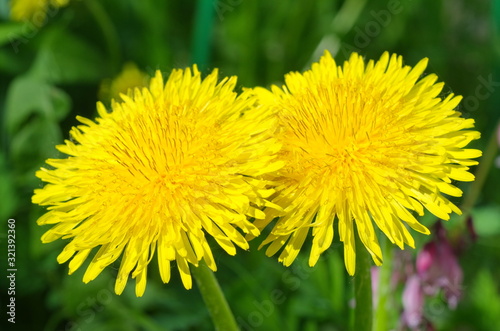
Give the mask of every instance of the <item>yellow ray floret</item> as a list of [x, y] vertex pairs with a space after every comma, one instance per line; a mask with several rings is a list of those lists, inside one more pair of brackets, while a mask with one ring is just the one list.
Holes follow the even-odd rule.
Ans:
[[343, 243], [346, 267], [351, 276], [355, 271], [355, 229], [377, 265], [382, 264], [382, 254], [377, 238], [377, 228], [402, 249], [405, 244], [414, 247], [414, 242], [407, 227], [422, 233], [429, 233], [428, 229], [417, 221], [412, 212], [422, 215], [425, 209], [442, 219], [448, 219], [451, 212], [461, 211], [442, 194], [459, 197], [463, 192], [452, 184], [452, 180], [471, 181], [475, 177], [468, 172], [470, 166], [478, 163], [471, 160], [481, 155], [481, 151], [463, 148], [471, 141], [479, 138], [479, 132], [467, 129], [473, 128], [474, 120], [460, 117], [460, 113], [454, 110], [461, 100], [461, 96], [442, 95], [443, 83], [436, 83], [437, 77], [431, 74], [421, 78], [428, 61], [423, 59], [413, 68], [404, 65], [401, 57], [384, 53], [379, 61], [366, 63], [356, 52], [341, 66], [337, 66], [330, 54], [326, 51], [322, 58], [303, 74], [294, 72], [285, 77], [286, 85], [281, 88], [274, 86], [269, 90], [258, 88], [254, 90], [262, 105], [273, 107], [277, 112], [280, 126], [278, 136], [283, 145], [279, 155], [285, 166], [278, 170], [274, 179], [277, 191], [271, 202], [282, 207], [283, 211], [266, 213], [267, 218], [254, 222], [261, 230], [276, 217], [281, 216], [262, 245], [269, 245], [266, 252], [270, 256], [282, 249], [278, 260], [289, 266], [296, 258], [310, 230], [313, 237], [309, 263], [313, 267], [321, 254], [331, 245], [334, 234], [334, 219], [338, 224], [340, 239]]
[[174, 70], [165, 84], [159, 71], [151, 81], [149, 88], [137, 89], [129, 96], [121, 94], [122, 103], [114, 102], [110, 114], [100, 102], [97, 106], [99, 116], [95, 122], [82, 117], [77, 118], [83, 124], [70, 130], [71, 139], [57, 147], [68, 158], [46, 160], [52, 169], [43, 168], [35, 174], [47, 184], [41, 189], [36, 189], [32, 202], [48, 207], [48, 212], [39, 219], [37, 223], [55, 225], [41, 237], [43, 242], [50, 242], [60, 238], [71, 239], [57, 259], [61, 263], [71, 260], [68, 271], [72, 273], [81, 266], [95, 247], [100, 247], [90, 263], [83, 280], [87, 283], [97, 277], [103, 269], [121, 257], [115, 290], [119, 294], [123, 291], [129, 275], [136, 279], [136, 292], [139, 297], [145, 292], [147, 267], [156, 251], [162, 281], [169, 282], [171, 261], [175, 261], [184, 286], [189, 289], [192, 283], [188, 264], [197, 265], [203, 258], [212, 270], [217, 270], [206, 236], [211, 236], [228, 254], [235, 255], [237, 246], [248, 250], [248, 244], [243, 234], [258, 235], [259, 231], [247, 218], [264, 219], [263, 206], [273, 206], [266, 198], [274, 193], [262, 176], [275, 171], [284, 163], [275, 159], [280, 146], [274, 136], [277, 122], [269, 107], [256, 106], [257, 100], [248, 90], [238, 96], [234, 91], [236, 77], [226, 78], [219, 82], [216, 69], [202, 81], [200, 73], [195, 66], [184, 70]]

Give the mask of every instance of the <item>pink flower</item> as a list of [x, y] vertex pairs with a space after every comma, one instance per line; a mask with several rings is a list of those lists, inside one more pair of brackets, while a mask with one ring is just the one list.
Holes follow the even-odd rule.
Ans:
[[446, 236], [446, 231], [439, 220], [436, 224], [436, 236], [434, 240], [426, 244], [417, 257], [416, 265], [418, 274], [421, 280], [423, 291], [426, 295], [435, 295], [439, 290], [443, 290], [450, 308], [454, 309], [457, 305], [461, 295], [461, 285], [463, 277], [462, 271], [455, 254]]
[[371, 279], [372, 293], [373, 309], [375, 310], [377, 307], [379, 295], [379, 290], [378, 286], [379, 282], [379, 267], [375, 266], [372, 266], [370, 270], [371, 272]]
[[416, 329], [422, 322], [424, 320], [423, 315], [424, 295], [420, 278], [416, 275], [412, 275], [407, 281], [405, 287], [402, 298], [403, 304], [403, 323], [411, 329]]

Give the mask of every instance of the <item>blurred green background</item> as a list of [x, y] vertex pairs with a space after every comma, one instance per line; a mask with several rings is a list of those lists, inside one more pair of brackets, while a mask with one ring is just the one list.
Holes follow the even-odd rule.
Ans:
[[[453, 93], [465, 96], [460, 108], [465, 117], [473, 117], [483, 138], [473, 143], [473, 148], [486, 149], [500, 115], [500, 38], [500, 1], [476, 0], [403, 0], [375, 1], [359, 0], [279, 1], [245, 0], [175, 1], [147, 0], [76, 0], [61, 8], [39, 9], [35, 16], [16, 22], [11, 20], [7, 0], [0, 5], [0, 211], [1, 270], [6, 270], [6, 236], [8, 218], [15, 218], [17, 234], [16, 325], [1, 330], [212, 330], [212, 325], [197, 288], [185, 291], [175, 269], [170, 284], [162, 284], [155, 262], [151, 264], [145, 297], [135, 298], [133, 280], [120, 297], [112, 291], [119, 261], [88, 285], [81, 282], [85, 265], [73, 275], [67, 276], [67, 265], [59, 265], [55, 259], [64, 245], [63, 240], [43, 245], [39, 237], [48, 229], [36, 226], [36, 220], [45, 210], [30, 203], [33, 190], [43, 184], [33, 175], [47, 158], [60, 156], [54, 147], [68, 137], [69, 128], [77, 123], [75, 116], [96, 117], [95, 103], [100, 99], [107, 103], [121, 85], [113, 86], [111, 80], [118, 76], [126, 63], [134, 63], [142, 73], [152, 75], [157, 68], [167, 76], [172, 69], [199, 63], [205, 74], [217, 66], [223, 76], [238, 75], [238, 88], [281, 83], [286, 72], [306, 70], [328, 48], [340, 64], [354, 50], [371, 59], [377, 59], [385, 50], [403, 55], [406, 64], [414, 65], [425, 56], [431, 60], [426, 72], [437, 74], [446, 84], [444, 94]], [[257, 249], [258, 241], [252, 242], [250, 252], [239, 251], [236, 257], [229, 257], [221, 249], [213, 248], [219, 269], [216, 274], [242, 330], [347, 330], [350, 324], [352, 281], [344, 269], [339, 238], [314, 268], [307, 267], [308, 244], [293, 267], [286, 268]], [[491, 165], [472, 212], [479, 239], [461, 254], [460, 261], [464, 271], [463, 296], [456, 310], [450, 310], [439, 295], [425, 304], [424, 315], [440, 330], [500, 330], [500, 173], [493, 161], [498, 148], [494, 143], [490, 160], [482, 160]], [[394, 292], [393, 330], [399, 326], [401, 288]], [[6, 271], [1, 271], [0, 306], [5, 307], [7, 296]], [[458, 218], [447, 223], [447, 227], [458, 236], [464, 227]], [[420, 248], [430, 238], [413, 233]], [[423, 223], [430, 225], [436, 220], [428, 216]], [[145, 80], [137, 70], [134, 81]], [[0, 325], [7, 322], [3, 308]], [[471, 184], [459, 185], [466, 193]]]

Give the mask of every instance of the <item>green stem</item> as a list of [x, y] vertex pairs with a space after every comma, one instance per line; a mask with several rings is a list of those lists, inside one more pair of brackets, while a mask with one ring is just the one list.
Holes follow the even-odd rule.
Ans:
[[371, 281], [371, 258], [366, 248], [363, 244], [357, 232], [357, 228], [355, 229], [356, 253], [356, 272], [354, 278], [355, 301], [354, 324], [354, 331], [372, 331], [373, 317], [373, 309]]
[[192, 43], [192, 63], [197, 64], [201, 71], [202, 70], [206, 69], [210, 61], [210, 46], [212, 38], [212, 34], [214, 17], [214, 7], [213, 9], [214, 2], [211, 0], [198, 0], [196, 9]]
[[237, 331], [238, 327], [224, 295], [214, 274], [208, 267], [203, 260], [199, 262], [199, 266], [191, 269], [191, 271], [195, 279], [207, 308], [210, 314], [216, 330], [227, 331]]
[[103, 7], [100, 1], [92, 0], [88, 0], [84, 2], [88, 6], [89, 11], [93, 16], [103, 33], [106, 43], [108, 50], [108, 54], [113, 74], [117, 73], [119, 68], [120, 60], [120, 50], [118, 33], [109, 16]]
[[329, 49], [334, 57], [335, 57], [339, 50], [341, 49], [342, 39], [348, 32], [352, 30], [366, 6], [368, 0], [346, 0], [333, 19], [328, 32], [326, 31], [322, 39], [314, 51], [309, 62], [310, 63], [316, 61], [324, 52], [325, 48]]
[[363, 10], [366, 6], [367, 0], [346, 0], [334, 18], [331, 26], [333, 31], [342, 36], [348, 33], [354, 26], [357, 21]]
[[341, 254], [338, 250], [334, 250], [327, 255], [326, 260], [330, 271], [331, 279], [331, 288], [330, 292], [333, 311], [341, 315], [345, 312], [345, 303], [346, 299], [345, 288], [345, 270], [344, 263], [340, 254]]
[[378, 283], [378, 298], [375, 315], [374, 326], [374, 331], [384, 331], [392, 329], [388, 325], [389, 318], [388, 316], [390, 311], [388, 307], [391, 296], [391, 280], [393, 264], [393, 245], [387, 237], [382, 236], [382, 245], [384, 261], [383, 265], [379, 268]]

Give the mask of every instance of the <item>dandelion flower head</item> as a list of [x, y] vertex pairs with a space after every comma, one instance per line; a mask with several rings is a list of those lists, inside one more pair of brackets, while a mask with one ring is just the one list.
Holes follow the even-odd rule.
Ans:
[[365, 62], [356, 52], [342, 66], [338, 66], [327, 51], [321, 59], [303, 74], [294, 72], [285, 77], [286, 85], [281, 88], [273, 86], [271, 91], [261, 88], [254, 89], [262, 104], [274, 107], [278, 113], [280, 131], [277, 138], [284, 144], [279, 156], [286, 164], [276, 174], [276, 194], [272, 201], [283, 208], [283, 212], [266, 213], [266, 219], [256, 221], [256, 225], [262, 229], [276, 217], [280, 217], [261, 246], [268, 245], [266, 254], [272, 256], [282, 249], [278, 260], [289, 266], [297, 256], [311, 230], [313, 236], [309, 262], [312, 267], [324, 251], [331, 246], [336, 224], [343, 247], [346, 267], [350, 275], [355, 273], [355, 230], [377, 265], [382, 264], [382, 254], [378, 241], [376, 228], [380, 229], [391, 241], [403, 249], [405, 244], [414, 247], [414, 240], [406, 227], [427, 235], [430, 231], [416, 219], [414, 214], [423, 215], [425, 209], [441, 219], [448, 219], [451, 212], [461, 212], [446, 196], [459, 197], [463, 192], [455, 186], [453, 181], [472, 181], [475, 177], [468, 171], [470, 166], [477, 164], [473, 159], [482, 155], [479, 150], [464, 148], [473, 140], [479, 138], [480, 133], [471, 129], [475, 121], [463, 118], [455, 109], [461, 100], [460, 96], [442, 94], [443, 83], [436, 83], [437, 76], [433, 74], [421, 77], [427, 64], [426, 58], [413, 67], [403, 65], [402, 57], [384, 53], [378, 61]]
[[10, 15], [12, 20], [17, 21], [32, 20], [34, 24], [40, 27], [46, 19], [49, 11], [62, 7], [67, 6], [70, 0], [11, 0], [10, 2], [11, 10]]
[[107, 79], [103, 81], [100, 87], [99, 95], [101, 101], [108, 101], [112, 99], [120, 100], [120, 94], [126, 94], [128, 91], [137, 87], [140, 88], [146, 86], [148, 81], [148, 77], [146, 73], [142, 72], [135, 63], [131, 62], [126, 62], [121, 71], [115, 78], [111, 79]]
[[249, 91], [238, 95], [234, 92], [236, 77], [226, 78], [219, 82], [216, 69], [203, 80], [196, 66], [183, 70], [174, 70], [165, 84], [160, 72], [151, 80], [149, 88], [136, 89], [130, 96], [121, 95], [123, 102], [112, 102], [112, 112], [108, 113], [102, 103], [97, 103], [98, 116], [95, 122], [82, 117], [76, 117], [83, 124], [73, 128], [70, 133], [72, 139], [57, 147], [67, 158], [46, 160], [51, 169], [43, 168], [35, 174], [47, 184], [36, 191], [32, 199], [33, 203], [48, 207], [48, 212], [38, 219], [39, 225], [50, 224], [55, 225], [43, 235], [42, 241], [46, 243], [59, 239], [71, 239], [57, 258], [59, 263], [69, 262], [69, 274], [79, 268], [94, 248], [99, 247], [84, 275], [83, 281], [88, 282], [96, 278], [104, 268], [122, 256], [114, 289], [118, 295], [123, 292], [129, 275], [136, 279], [136, 295], [141, 296], [145, 290], [148, 264], [156, 253], [162, 282], [169, 283], [171, 262], [175, 261], [185, 288], [191, 288], [192, 282], [188, 264], [197, 266], [202, 258], [212, 270], [217, 270], [207, 234], [230, 255], [236, 254], [236, 246], [249, 249], [243, 234], [256, 236], [260, 232], [247, 218], [264, 219], [263, 206], [273, 206], [265, 199], [274, 192], [262, 177], [266, 173], [275, 171], [283, 164], [275, 158], [280, 146], [273, 136], [277, 121], [265, 106], [256, 107], [256, 99]]

